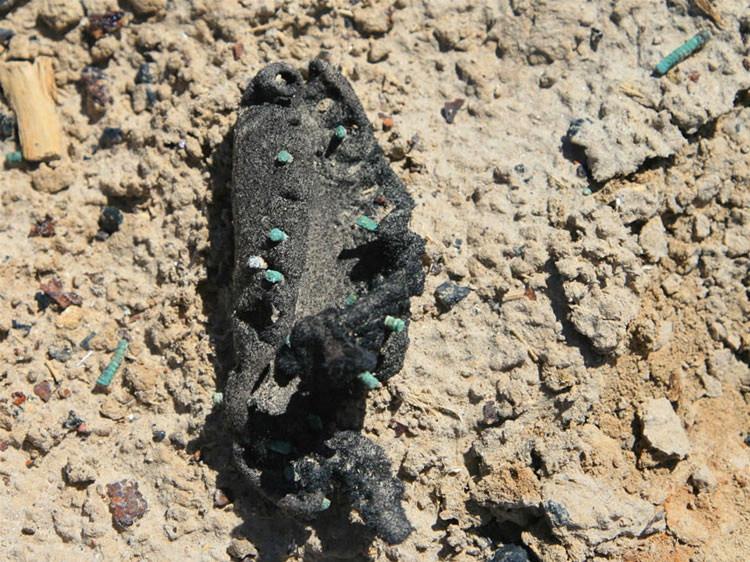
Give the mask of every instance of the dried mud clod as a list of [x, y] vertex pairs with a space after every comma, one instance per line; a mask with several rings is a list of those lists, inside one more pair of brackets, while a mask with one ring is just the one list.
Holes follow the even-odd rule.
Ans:
[[[394, 476], [384, 450], [361, 434], [367, 391], [400, 371], [408, 344], [409, 298], [422, 292], [424, 279], [420, 258], [425, 242], [407, 228], [414, 202], [385, 160], [363, 109], [348, 81], [325, 63], [316, 59], [310, 65], [306, 82], [298, 71], [285, 63], [271, 64], [259, 72], [245, 91], [235, 132], [233, 182], [235, 249], [233, 324], [237, 364], [225, 391], [228, 420], [235, 436], [234, 455], [237, 467], [251, 486], [295, 516], [311, 519], [332, 506], [355, 509], [373, 532], [392, 544], [403, 541], [412, 530], [401, 505], [403, 486]], [[375, 202], [383, 198], [391, 203], [386, 211]]]

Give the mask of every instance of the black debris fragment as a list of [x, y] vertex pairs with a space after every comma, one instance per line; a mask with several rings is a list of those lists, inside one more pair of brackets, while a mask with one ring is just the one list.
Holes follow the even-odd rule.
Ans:
[[49, 306], [51, 304], [52, 300], [49, 295], [41, 291], [39, 291], [33, 296], [37, 304], [37, 308], [39, 312], [46, 310]]
[[111, 206], [105, 206], [102, 211], [98, 221], [99, 226], [102, 231], [109, 235], [117, 232], [124, 219], [122, 212], [117, 207]]
[[445, 120], [449, 125], [453, 123], [456, 115], [465, 102], [465, 100], [460, 98], [449, 102], [446, 102], [441, 110], [441, 114]]
[[[423, 291], [424, 275], [421, 262], [425, 242], [407, 228], [414, 202], [384, 157], [365, 113], [348, 81], [325, 62], [318, 60], [311, 62], [306, 79], [291, 65], [276, 62], [261, 70], [244, 93], [234, 137], [233, 200], [235, 259], [233, 286], [233, 329], [238, 367], [230, 375], [223, 395], [227, 418], [234, 435], [233, 462], [246, 483], [276, 505], [300, 519], [313, 521], [324, 511], [349, 529], [349, 510], [356, 510], [367, 527], [351, 526], [351, 533], [380, 536], [388, 543], [401, 543], [413, 530], [401, 505], [404, 486], [394, 475], [385, 451], [360, 432], [367, 393], [400, 371], [408, 344], [409, 298]], [[371, 198], [361, 199], [360, 185], [372, 185], [389, 205], [386, 215]], [[340, 126], [349, 133], [327, 156], [324, 148]], [[301, 307], [296, 300], [301, 293], [315, 296]], [[341, 220], [349, 220], [351, 229], [335, 227]], [[273, 270], [247, 264], [273, 263]], [[297, 156], [317, 154], [315, 163]], [[325, 221], [314, 229], [307, 227], [312, 220]]]
[[15, 320], [12, 320], [12, 328], [15, 329], [25, 331], [27, 336], [30, 332], [32, 328], [32, 324], [24, 324], [19, 322]]
[[151, 70], [151, 65], [148, 63], [142, 63], [139, 68], [135, 78], [135, 84], [152, 84], [156, 82], [156, 80]]
[[72, 430], [77, 430], [80, 425], [84, 423], [82, 419], [78, 418], [74, 410], [70, 410], [67, 418], [62, 424], [63, 429]]
[[80, 344], [81, 348], [87, 351], [89, 351], [90, 347], [90, 341], [96, 336], [96, 332], [92, 332], [82, 340]]
[[101, 146], [106, 148], [122, 142], [123, 138], [122, 129], [119, 127], [105, 127], [103, 131], [99, 141]]
[[5, 140], [13, 136], [15, 131], [15, 119], [11, 116], [0, 112], [0, 140]]
[[591, 47], [592, 51], [597, 52], [598, 48], [600, 42], [603, 37], [603, 33], [597, 28], [592, 28], [590, 34], [589, 42]]
[[64, 363], [71, 359], [73, 352], [72, 348], [66, 347], [50, 347], [48, 350], [48, 356], [52, 359], [54, 359]]
[[527, 551], [522, 547], [518, 545], [514, 545], [506, 545], [497, 550], [493, 555], [489, 562], [530, 562]]
[[471, 291], [470, 287], [461, 286], [449, 281], [446, 281], [437, 287], [434, 294], [438, 305], [443, 311], [448, 311], [460, 301], [467, 297]]

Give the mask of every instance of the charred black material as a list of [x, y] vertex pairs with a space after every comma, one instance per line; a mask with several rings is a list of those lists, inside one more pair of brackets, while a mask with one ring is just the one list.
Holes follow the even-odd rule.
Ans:
[[[391, 543], [402, 542], [412, 530], [401, 505], [403, 485], [394, 477], [385, 452], [361, 433], [367, 389], [357, 375], [369, 370], [382, 383], [400, 370], [408, 343], [409, 298], [423, 291], [424, 276], [420, 260], [425, 242], [407, 228], [414, 202], [385, 160], [363, 109], [348, 81], [325, 63], [318, 60], [311, 62], [307, 82], [292, 66], [276, 62], [261, 70], [244, 93], [234, 139], [233, 194], [235, 253], [233, 300], [233, 327], [237, 365], [228, 380], [225, 397], [228, 419], [235, 436], [234, 461], [247, 482], [279, 506], [298, 517], [313, 519], [330, 505], [354, 508], [372, 531]], [[406, 322], [404, 331], [388, 330], [383, 321], [388, 314]], [[377, 220], [378, 227], [372, 232], [355, 225], [361, 215]], [[281, 241], [270, 241], [269, 232], [276, 227], [289, 236]], [[339, 125], [347, 129], [338, 142], [331, 148], [331, 136]], [[390, 202], [386, 210], [374, 203], [376, 199]]]

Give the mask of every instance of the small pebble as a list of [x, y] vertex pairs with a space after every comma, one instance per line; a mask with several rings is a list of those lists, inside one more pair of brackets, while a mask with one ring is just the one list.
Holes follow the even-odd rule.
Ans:
[[340, 125], [336, 127], [334, 131], [334, 135], [337, 139], [342, 140], [347, 136], [347, 132], [345, 127], [342, 125]]
[[292, 162], [293, 161], [293, 157], [288, 151], [284, 150], [283, 150], [278, 153], [276, 160], [279, 164], [287, 164]]
[[117, 207], [111, 206], [105, 206], [102, 210], [99, 220], [99, 226], [102, 231], [110, 235], [118, 231], [124, 219], [122, 212]]
[[449, 281], [446, 281], [437, 287], [434, 294], [438, 305], [445, 311], [449, 310], [459, 302], [468, 296], [472, 289], [464, 286], [460, 286]]
[[267, 269], [267, 264], [263, 258], [259, 256], [250, 256], [247, 262], [248, 268], [253, 269]]
[[280, 272], [273, 270], [269, 269], [265, 271], [265, 279], [270, 283], [274, 284], [279, 283], [283, 281], [283, 276]]
[[155, 442], [162, 442], [166, 437], [166, 432], [162, 430], [154, 429], [152, 432], [152, 440]]
[[151, 71], [151, 66], [147, 63], [142, 63], [139, 68], [135, 78], [135, 84], [152, 84], [156, 81]]
[[135, 521], [143, 516], [148, 508], [148, 504], [138, 489], [138, 482], [131, 480], [122, 480], [108, 485], [107, 486], [107, 493], [110, 503], [110, 510], [113, 516], [113, 520], [115, 527], [119, 530], [132, 526]]
[[43, 381], [33, 387], [34, 394], [38, 396], [44, 403], [48, 402], [51, 396], [52, 389], [49, 381]]

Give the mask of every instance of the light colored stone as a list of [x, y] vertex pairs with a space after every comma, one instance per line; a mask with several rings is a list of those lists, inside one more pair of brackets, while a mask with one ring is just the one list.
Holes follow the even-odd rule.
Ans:
[[649, 220], [642, 228], [639, 237], [639, 244], [643, 249], [646, 259], [650, 263], [656, 263], [663, 258], [667, 257], [668, 253], [668, 247], [665, 229], [660, 217], [656, 216]]
[[706, 464], [697, 464], [690, 476], [690, 481], [698, 492], [713, 490], [718, 485], [718, 481]]
[[134, 13], [141, 16], [149, 16], [166, 10], [167, 4], [167, 0], [130, 0], [128, 2]]
[[594, 545], [611, 540], [619, 536], [637, 536], [647, 527], [654, 515], [654, 507], [649, 503], [641, 499], [612, 491], [603, 482], [585, 475], [573, 473], [574, 474], [557, 474], [542, 485], [542, 506], [549, 520], [553, 534], [565, 544], [579, 541], [589, 545]]
[[72, 330], [78, 326], [82, 317], [82, 313], [80, 307], [76, 306], [68, 306], [55, 320], [55, 324], [58, 328]]
[[650, 399], [642, 408], [640, 414], [643, 436], [649, 446], [661, 455], [671, 459], [683, 459], [690, 453], [690, 445], [687, 434], [680, 419], [674, 411], [669, 401], [665, 398]]
[[58, 33], [64, 33], [76, 26], [84, 15], [83, 6], [79, 0], [44, 0], [39, 9], [39, 16], [45, 24]]

